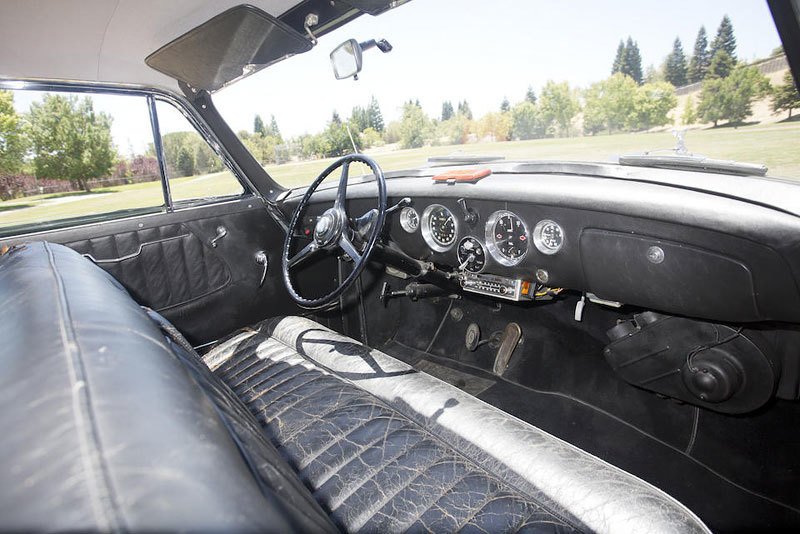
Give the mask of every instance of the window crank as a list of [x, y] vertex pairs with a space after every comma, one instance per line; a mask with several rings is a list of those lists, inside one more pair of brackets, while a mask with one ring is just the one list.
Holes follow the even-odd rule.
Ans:
[[260, 288], [262, 287], [266, 277], [269, 263], [267, 254], [263, 251], [257, 251], [254, 256], [255, 262], [263, 267], [263, 271], [261, 277], [258, 287]]
[[217, 242], [223, 238], [228, 234], [227, 229], [223, 226], [218, 226], [216, 229], [216, 236], [210, 240], [209, 245], [213, 248], [217, 248]]

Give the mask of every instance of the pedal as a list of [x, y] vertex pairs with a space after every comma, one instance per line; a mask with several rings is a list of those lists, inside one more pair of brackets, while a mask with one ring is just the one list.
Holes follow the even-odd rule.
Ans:
[[496, 354], [493, 369], [494, 375], [502, 376], [505, 371], [508, 367], [511, 358], [521, 338], [522, 334], [520, 326], [513, 321], [506, 326], [500, 338], [500, 345]]

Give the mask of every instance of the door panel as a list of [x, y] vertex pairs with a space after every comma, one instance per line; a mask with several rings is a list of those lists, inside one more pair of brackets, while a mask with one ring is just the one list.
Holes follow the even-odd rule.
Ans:
[[[29, 235], [2, 241], [7, 245], [36, 240], [44, 240], [64, 244], [91, 258], [123, 284], [137, 302], [161, 312], [195, 345], [203, 344], [220, 338], [235, 330], [270, 316], [299, 313], [285, 291], [280, 271], [280, 257], [284, 234], [256, 197], [249, 196], [240, 200], [121, 220]], [[254, 258], [259, 251], [265, 252], [268, 259], [267, 276], [260, 286], [263, 268]], [[212, 246], [211, 242], [218, 234], [218, 227], [225, 227], [225, 235]]]

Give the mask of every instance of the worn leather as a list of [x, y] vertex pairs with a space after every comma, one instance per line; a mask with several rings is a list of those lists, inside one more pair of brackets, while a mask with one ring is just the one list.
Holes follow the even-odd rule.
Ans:
[[185, 224], [170, 224], [141, 230], [94, 237], [87, 239], [65, 243], [69, 247], [98, 261], [98, 265], [122, 282], [137, 302], [145, 303], [150, 307], [161, 312], [195, 301], [225, 288], [231, 281], [231, 273], [222, 256], [204, 242]]
[[269, 320], [235, 335], [205, 355], [204, 361], [254, 413], [266, 432], [338, 525], [348, 531], [384, 532], [407, 531], [503, 531], [708, 532], [700, 519], [674, 499], [643, 481], [395, 359], [331, 331], [308, 319], [292, 317]]
[[0, 530], [143, 531], [188, 530], [219, 531], [333, 531], [333, 525], [263, 435], [247, 409], [206, 370], [167, 339], [159, 328], [112, 277], [67, 247], [39, 242], [18, 247], [0, 258], [0, 335], [4, 341], [0, 350], [0, 442]]

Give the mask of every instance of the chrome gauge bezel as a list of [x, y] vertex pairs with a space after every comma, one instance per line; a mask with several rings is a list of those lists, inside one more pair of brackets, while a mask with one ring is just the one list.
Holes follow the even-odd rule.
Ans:
[[[452, 249], [458, 241], [459, 228], [458, 221], [450, 209], [440, 204], [432, 204], [427, 206], [422, 215], [421, 222], [421, 230], [423, 238], [428, 246], [433, 250], [437, 252], [446, 252]], [[431, 223], [430, 218], [433, 211], [439, 208], [444, 210], [449, 214], [453, 221], [454, 227], [454, 236], [452, 242], [448, 244], [443, 244], [436, 240], [433, 235], [431, 229]]]
[[[559, 252], [563, 247], [565, 240], [565, 236], [563, 228], [556, 222], [550, 219], [543, 219], [536, 224], [532, 237], [535, 246], [540, 253], [547, 255], [553, 255]], [[558, 246], [554, 248], [550, 247], [544, 243], [543, 234], [544, 229], [550, 225], [555, 226], [561, 235], [561, 240]]]
[[461, 239], [458, 243], [456, 250], [457, 259], [459, 264], [463, 263], [464, 260], [459, 253], [461, 247], [464, 242], [470, 240], [474, 240], [483, 251], [484, 260], [482, 269], [476, 270], [472, 270], [465, 268], [465, 270], [471, 273], [476, 274], [482, 273], [485, 269], [487, 264], [486, 256], [487, 252], [486, 251], [487, 247], [476, 237], [471, 235], [468, 235]]
[[[419, 228], [421, 223], [419, 214], [413, 207], [407, 206], [401, 209], [399, 219], [400, 217], [400, 224], [403, 230], [411, 234], [415, 233]], [[412, 213], [416, 220], [416, 226], [412, 226], [409, 219]]]
[[[486, 246], [493, 259], [502, 265], [511, 267], [520, 264], [526, 257], [530, 249], [530, 235], [525, 221], [517, 214], [508, 210], [498, 210], [491, 214], [485, 226], [485, 238]], [[517, 258], [509, 258], [500, 251], [495, 241], [494, 228], [499, 219], [507, 215], [513, 216], [518, 219], [522, 224], [526, 238], [526, 247], [524, 252]]]

